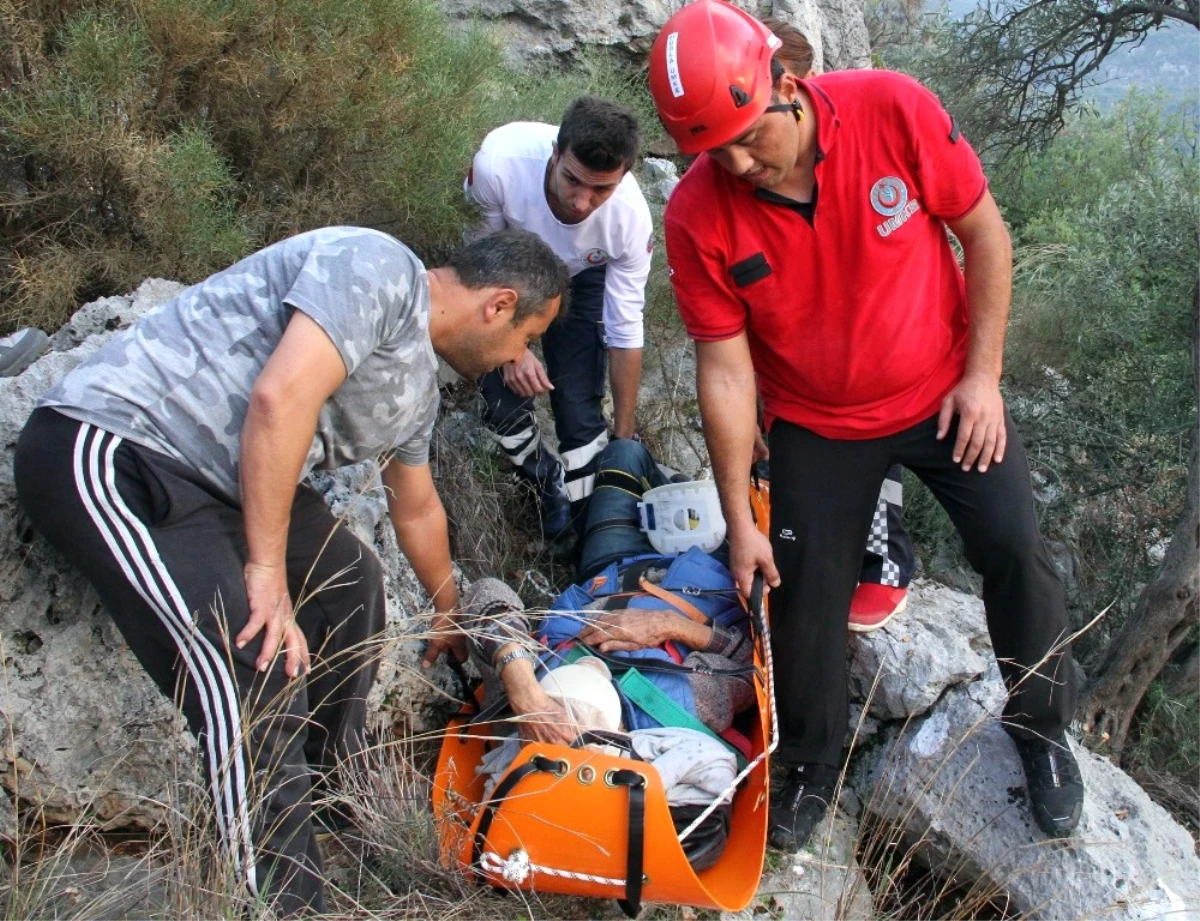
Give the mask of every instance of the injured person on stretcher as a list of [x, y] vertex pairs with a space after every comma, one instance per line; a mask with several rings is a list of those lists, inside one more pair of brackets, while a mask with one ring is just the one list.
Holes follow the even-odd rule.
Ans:
[[[715, 499], [705, 508], [706, 483], [680, 487], [682, 500], [652, 492], [640, 510], [644, 492], [668, 485], [667, 477], [640, 442], [617, 439], [602, 452], [595, 490], [587, 510], [579, 579], [538, 616], [526, 611], [517, 594], [498, 579], [477, 580], [462, 598], [462, 628], [469, 634], [471, 655], [485, 679], [484, 711], [500, 719], [507, 712], [508, 735], [485, 758], [479, 772], [489, 774], [488, 793], [525, 742], [608, 745], [615, 741], [654, 766], [662, 778], [673, 817], [680, 828], [716, 799], [732, 800], [734, 778], [750, 752], [750, 742], [738, 728], [737, 714], [755, 707], [753, 648], [749, 619], [727, 565], [724, 529]], [[696, 869], [715, 860], [724, 844], [728, 807], [713, 813], [710, 834], [693, 838], [694, 847], [708, 841], [703, 853], [688, 853]], [[659, 553], [651, 539], [663, 547], [664, 516], [682, 525], [672, 536], [671, 547], [683, 547], [679, 534], [694, 534], [696, 543], [682, 552]]]

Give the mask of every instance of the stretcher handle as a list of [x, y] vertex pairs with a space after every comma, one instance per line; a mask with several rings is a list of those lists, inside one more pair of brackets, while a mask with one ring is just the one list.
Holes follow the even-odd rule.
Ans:
[[764, 593], [764, 586], [765, 582], [764, 577], [761, 571], [756, 570], [752, 581], [752, 585], [749, 600], [749, 606], [752, 613], [757, 619], [761, 619]]

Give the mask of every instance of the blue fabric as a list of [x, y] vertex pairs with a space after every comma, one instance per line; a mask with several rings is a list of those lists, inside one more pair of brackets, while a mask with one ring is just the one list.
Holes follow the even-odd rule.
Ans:
[[[678, 555], [640, 554], [609, 564], [597, 575], [581, 584], [572, 585], [556, 599], [540, 627], [537, 638], [552, 651], [545, 661], [547, 667], [555, 667], [590, 617], [605, 613], [586, 610], [587, 605], [621, 591], [620, 573], [631, 563], [650, 559], [668, 566], [660, 586], [692, 604], [715, 623], [748, 632], [748, 619], [738, 597], [733, 577], [721, 562], [698, 548], [692, 548]], [[686, 675], [643, 671], [644, 676], [690, 713], [696, 713], [694, 698]], [[626, 726], [632, 729], [653, 728], [661, 725], [622, 696]], [[633, 610], [673, 610], [664, 600], [645, 593], [630, 596], [623, 608]], [[664, 649], [655, 648], [608, 654], [617, 659], [675, 661]], [[690, 648], [676, 644], [685, 658]]]
[[[648, 538], [636, 524], [641, 493], [648, 489], [664, 485], [667, 481], [648, 451], [636, 440], [620, 439], [610, 443], [600, 455], [596, 463], [597, 485], [588, 503], [584, 524], [579, 571], [585, 579], [612, 564], [638, 554], [656, 554]], [[617, 478], [618, 485], [607, 484], [606, 471], [618, 471], [632, 479]]]

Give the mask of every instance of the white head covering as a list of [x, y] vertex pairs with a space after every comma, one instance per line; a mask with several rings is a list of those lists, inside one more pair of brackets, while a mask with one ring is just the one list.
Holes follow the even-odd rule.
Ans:
[[547, 695], [563, 706], [579, 731], [596, 729], [608, 731], [620, 730], [621, 706], [619, 695], [613, 685], [610, 671], [604, 662], [594, 657], [589, 657], [572, 664], [560, 666], [548, 672], [539, 683]]

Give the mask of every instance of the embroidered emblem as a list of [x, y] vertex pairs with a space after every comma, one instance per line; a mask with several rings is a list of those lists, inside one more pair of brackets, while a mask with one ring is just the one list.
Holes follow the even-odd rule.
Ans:
[[885, 217], [894, 216], [904, 209], [908, 202], [908, 191], [906, 185], [901, 179], [894, 177], [886, 177], [877, 181], [872, 187], [870, 193], [870, 203], [875, 211]]
[[607, 263], [611, 257], [607, 252], [600, 248], [594, 248], [584, 254], [583, 259], [589, 266], [598, 266]]

